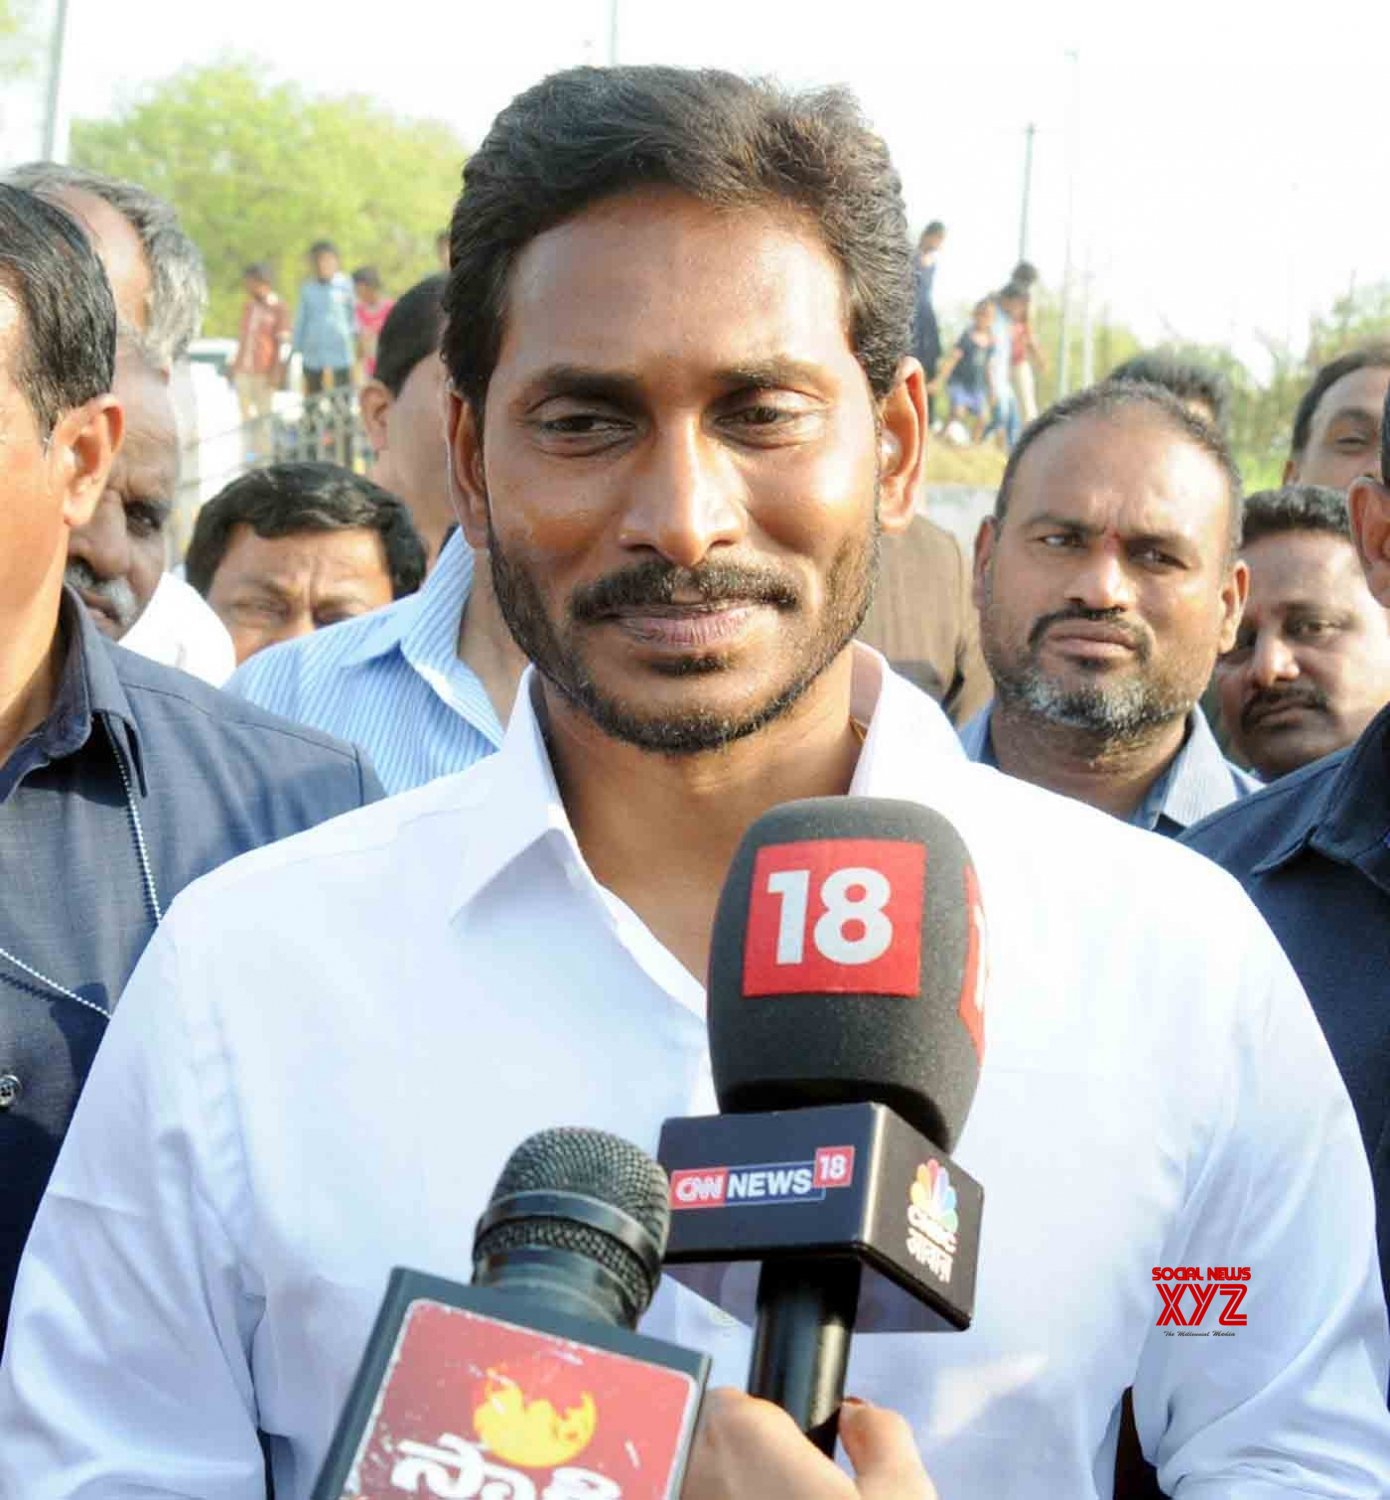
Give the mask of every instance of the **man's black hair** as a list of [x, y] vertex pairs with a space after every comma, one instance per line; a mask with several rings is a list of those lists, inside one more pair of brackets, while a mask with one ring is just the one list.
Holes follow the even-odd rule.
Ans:
[[1230, 503], [1229, 555], [1233, 558], [1240, 541], [1242, 480], [1226, 439], [1219, 430], [1191, 413], [1178, 397], [1162, 386], [1131, 381], [1106, 381], [1081, 390], [1051, 406], [1025, 428], [1010, 454], [996, 498], [994, 513], [996, 525], [1003, 521], [1020, 466], [1030, 449], [1048, 432], [1090, 416], [1108, 418], [1130, 410], [1141, 411], [1211, 457], [1226, 477]]
[[1138, 354], [1118, 366], [1106, 377], [1109, 382], [1129, 381], [1156, 385], [1168, 390], [1181, 401], [1200, 404], [1211, 413], [1211, 419], [1224, 435], [1228, 430], [1231, 393], [1228, 380], [1221, 371], [1197, 361], [1164, 350]]
[[358, 268], [352, 272], [351, 278], [355, 285], [363, 285], [379, 289], [381, 285], [381, 277], [375, 266], [366, 265]]
[[244, 523], [259, 537], [275, 538], [306, 532], [328, 532], [358, 528], [373, 529], [381, 536], [394, 599], [416, 592], [426, 573], [425, 548], [402, 501], [381, 487], [347, 469], [325, 462], [286, 462], [251, 470], [231, 482], [200, 509], [185, 560], [186, 580], [205, 597], [226, 554], [234, 528]]
[[26, 399], [40, 434], [46, 441], [61, 416], [112, 390], [118, 321], [112, 292], [101, 263], [83, 231], [65, 211], [29, 190], [0, 182], [0, 287], [16, 302], [24, 318], [16, 343], [16, 364], [9, 374]]
[[1026, 292], [1030, 290], [1040, 278], [1036, 267], [1030, 262], [1022, 259], [1012, 270], [1008, 279], [1008, 284], [1016, 287]]
[[932, 220], [923, 229], [919, 238], [919, 242], [928, 236], [936, 234], [943, 234], [946, 228], [945, 224], [939, 220]]
[[898, 177], [883, 141], [868, 128], [851, 94], [837, 87], [798, 93], [722, 71], [646, 66], [574, 69], [553, 74], [506, 106], [463, 170], [464, 190], [454, 210], [443, 350], [454, 387], [480, 414], [501, 343], [509, 276], [518, 254], [537, 236], [603, 199], [652, 186], [668, 186], [718, 208], [774, 205], [794, 210], [812, 222], [843, 273], [848, 338], [876, 398], [887, 396], [908, 346], [914, 303], [914, 264]]
[[436, 273], [419, 282], [398, 299], [384, 322], [378, 338], [375, 376], [395, 397], [399, 396], [410, 374], [423, 359], [438, 354], [444, 326], [443, 297], [448, 278], [442, 273]]
[[1323, 486], [1290, 483], [1278, 489], [1261, 491], [1246, 497], [1243, 509], [1242, 546], [1247, 546], [1263, 537], [1296, 532], [1321, 532], [1350, 540], [1350, 525], [1346, 495], [1341, 491]]
[[1390, 368], [1390, 340], [1372, 340], [1326, 363], [1317, 370], [1309, 386], [1301, 398], [1295, 412], [1290, 447], [1291, 455], [1296, 459], [1305, 451], [1311, 436], [1312, 426], [1318, 407], [1330, 388], [1346, 376], [1365, 368]]
[[338, 252], [336, 244], [330, 240], [322, 239], [313, 243], [309, 248], [308, 255], [313, 256], [330, 253], [337, 256]]

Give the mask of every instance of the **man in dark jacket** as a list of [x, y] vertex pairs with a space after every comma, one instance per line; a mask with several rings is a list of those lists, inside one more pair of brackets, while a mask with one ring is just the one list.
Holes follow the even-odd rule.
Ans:
[[86, 238], [64, 211], [21, 189], [0, 184], [0, 664], [0, 1181], [0, 1332], [24, 1240], [91, 1062], [122, 989], [162, 913], [186, 884], [237, 854], [297, 832], [381, 795], [375, 775], [357, 750], [281, 721], [106, 642], [64, 580], [69, 535], [94, 514], [123, 435], [123, 411], [112, 390], [117, 315], [108, 281]]
[[[1383, 1278], [1390, 1291], [1390, 709], [1384, 709], [1349, 749], [1314, 762], [1252, 797], [1216, 813], [1189, 830], [1184, 840], [1225, 867], [1240, 880], [1278, 937], [1308, 993], [1354, 1105], [1370, 1162], [1377, 1203], [1377, 1236]], [[1380, 475], [1355, 479], [1348, 494], [1352, 536], [1370, 591], [1383, 607], [1390, 603], [1390, 399], [1380, 439]]]

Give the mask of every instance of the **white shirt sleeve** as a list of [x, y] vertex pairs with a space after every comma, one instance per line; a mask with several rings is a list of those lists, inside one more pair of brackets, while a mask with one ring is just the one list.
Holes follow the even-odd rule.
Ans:
[[[1287, 1500], [1291, 1495], [1381, 1498], [1390, 1492], [1390, 1423], [1385, 1402], [1390, 1340], [1377, 1260], [1371, 1177], [1352, 1107], [1314, 1014], [1289, 963], [1261, 920], [1248, 923], [1237, 1043], [1222, 1117], [1211, 1121], [1205, 1149], [1184, 1164], [1189, 1181], [1185, 1209], [1154, 1259], [1157, 1266], [1199, 1268], [1204, 1284], [1210, 1268], [1249, 1269], [1248, 1293], [1233, 1310], [1246, 1323], [1224, 1329], [1217, 1320], [1231, 1299], [1218, 1295], [1197, 1330], [1156, 1324], [1163, 1305], [1155, 1285], [1155, 1321], [1143, 1345], [1134, 1387], [1135, 1423], [1146, 1455], [1156, 1463], [1163, 1492], [1183, 1500]], [[1195, 1310], [1190, 1293], [1181, 1303], [1184, 1317]]]
[[0, 1377], [0, 1495], [36, 1500], [146, 1500], [153, 1495], [218, 1500], [265, 1500], [264, 1465], [256, 1427], [249, 1350], [262, 1307], [241, 1276], [226, 1215], [242, 1172], [232, 1102], [220, 1068], [215, 1031], [190, 1027], [172, 921], [158, 931], [138, 965], [98, 1054], [22, 1259]]

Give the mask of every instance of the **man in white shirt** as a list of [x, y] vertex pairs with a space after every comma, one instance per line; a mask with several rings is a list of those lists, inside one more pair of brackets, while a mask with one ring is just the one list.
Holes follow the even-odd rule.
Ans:
[[[960, 1335], [867, 1335], [856, 1340], [847, 1389], [904, 1413], [944, 1496], [1109, 1496], [1122, 1390], [1133, 1384], [1138, 1431], [1170, 1494], [1228, 1500], [1381, 1495], [1390, 1465], [1386, 1316], [1376, 1268], [1368, 1168], [1346, 1096], [1296, 978], [1235, 882], [1186, 851], [967, 761], [939, 709], [852, 639], [871, 592], [875, 531], [905, 526], [923, 456], [925, 385], [907, 350], [913, 272], [898, 184], [884, 149], [840, 90], [793, 97], [719, 73], [620, 68], [557, 74], [512, 103], [468, 165], [453, 234], [445, 357], [451, 375], [450, 442], [470, 543], [488, 546], [501, 608], [531, 660], [500, 752], [470, 769], [228, 866], [179, 898], [117, 1010], [28, 1245], [0, 1376], [0, 1494], [252, 1500], [265, 1494], [258, 1428], [267, 1436], [278, 1500], [308, 1497], [392, 1264], [467, 1279], [472, 1225], [508, 1152], [527, 1133], [559, 1122], [611, 1129], [653, 1149], [663, 1118], [713, 1109], [702, 988], [714, 905], [735, 845], [751, 820], [781, 801], [844, 792], [929, 802], [955, 823], [973, 852], [993, 938], [985, 1068], [956, 1156], [989, 1193], [974, 1327]], [[1177, 1338], [1155, 1270], [1248, 1268], [1247, 1325]], [[643, 1327], [713, 1354], [718, 1381], [742, 1383], [748, 1330], [669, 1281]]]

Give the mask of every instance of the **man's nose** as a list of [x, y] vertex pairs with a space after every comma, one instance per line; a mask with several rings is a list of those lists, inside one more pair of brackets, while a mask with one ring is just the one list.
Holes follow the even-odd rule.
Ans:
[[1097, 546], [1088, 550], [1078, 563], [1070, 581], [1070, 598], [1086, 609], [1104, 611], [1134, 607], [1137, 593], [1124, 560], [1113, 548]]
[[132, 555], [124, 508], [119, 498], [108, 491], [102, 498], [90, 520], [72, 532], [69, 541], [69, 556], [83, 560], [101, 580], [106, 581], [126, 577], [131, 569]]
[[677, 566], [691, 568], [701, 563], [716, 546], [741, 540], [747, 532], [745, 478], [730, 452], [693, 421], [657, 433], [644, 445], [627, 477], [627, 500], [619, 540], [625, 548], [650, 549]]
[[1265, 630], [1258, 635], [1251, 652], [1250, 673], [1253, 685], [1260, 689], [1267, 689], [1279, 683], [1295, 680], [1300, 674], [1296, 655], [1281, 635], [1274, 630]]

